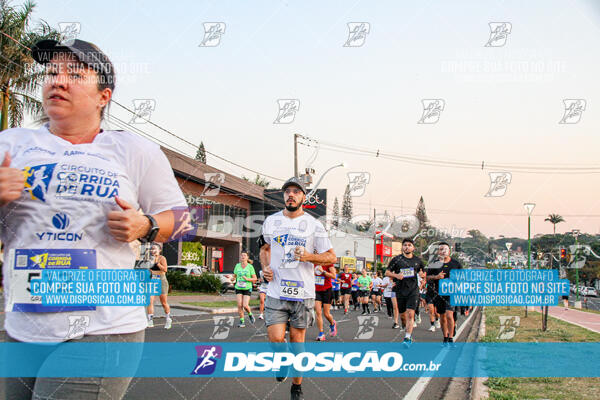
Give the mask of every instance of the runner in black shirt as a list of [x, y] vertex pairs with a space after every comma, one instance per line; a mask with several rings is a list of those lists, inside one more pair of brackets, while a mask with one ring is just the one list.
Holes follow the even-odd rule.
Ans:
[[394, 288], [398, 305], [399, 313], [403, 314], [403, 318], [406, 322], [406, 330], [405, 337], [403, 344], [408, 348], [412, 343], [412, 335], [415, 309], [419, 300], [419, 293], [417, 275], [425, 276], [423, 261], [418, 257], [413, 255], [414, 249], [414, 244], [411, 238], [405, 238], [402, 243], [402, 254], [395, 257], [391, 260], [386, 271], [385, 275], [392, 278], [395, 283]]
[[428, 268], [427, 273], [428, 284], [431, 285], [433, 295], [434, 293], [433, 303], [440, 316], [441, 327], [443, 332], [444, 338], [443, 342], [444, 346], [449, 345], [454, 346], [453, 339], [455, 327], [454, 312], [454, 307], [450, 305], [450, 296], [439, 296], [439, 279], [446, 279], [450, 277], [450, 270], [455, 269], [462, 269], [461, 265], [457, 260], [450, 258], [450, 246], [444, 242], [440, 242], [438, 249], [438, 254], [439, 260], [433, 268]]

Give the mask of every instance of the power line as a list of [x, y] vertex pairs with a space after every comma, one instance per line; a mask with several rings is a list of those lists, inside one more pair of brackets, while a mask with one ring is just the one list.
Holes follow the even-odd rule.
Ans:
[[[341, 153], [386, 159], [412, 164], [442, 167], [513, 172], [529, 173], [536, 174], [593, 174], [600, 173], [600, 165], [570, 164], [564, 164], [560, 165], [552, 164], [504, 164], [481, 161], [480, 162], [442, 159], [431, 157], [419, 156], [384, 152], [380, 149], [376, 150], [341, 144], [305, 137], [309, 141], [308, 143], [300, 141], [299, 143], [309, 147], [314, 147], [318, 146], [322, 149]], [[310, 141], [315, 142], [316, 146], [310, 143]]]

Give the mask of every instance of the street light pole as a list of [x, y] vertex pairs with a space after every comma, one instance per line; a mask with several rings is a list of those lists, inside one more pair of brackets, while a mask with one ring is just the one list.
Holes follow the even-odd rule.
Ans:
[[[573, 260], [573, 264], [575, 267], [577, 266], [578, 244], [578, 236], [581, 232], [577, 229], [573, 229], [572, 233], [575, 237], [575, 253], [574, 255], [575, 259]], [[579, 277], [578, 268], [575, 268], [576, 270], [576, 300], [578, 303], [580, 299], [579, 282]]]
[[505, 245], [507, 249], [507, 268], [510, 268], [510, 250], [512, 246], [512, 243], [510, 242], [506, 242]]
[[524, 206], [528, 213], [528, 269], [531, 269], [531, 214], [536, 204], [534, 203], [524, 203]]

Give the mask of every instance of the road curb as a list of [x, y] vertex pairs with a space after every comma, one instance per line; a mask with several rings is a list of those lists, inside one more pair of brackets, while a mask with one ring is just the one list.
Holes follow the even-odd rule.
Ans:
[[[179, 303], [174, 303], [169, 306], [172, 308], [186, 310], [192, 310], [206, 312], [212, 314], [222, 314], [233, 313], [237, 312], [237, 307], [223, 308], [206, 307], [187, 305]], [[260, 308], [257, 306], [253, 306], [250, 310], [257, 310]]]
[[[474, 377], [472, 386], [470, 399], [475, 400], [488, 399], [489, 397], [488, 387], [485, 384], [488, 378], [482, 377]], [[485, 306], [481, 311], [481, 317], [479, 329], [478, 334], [478, 340], [485, 335]]]

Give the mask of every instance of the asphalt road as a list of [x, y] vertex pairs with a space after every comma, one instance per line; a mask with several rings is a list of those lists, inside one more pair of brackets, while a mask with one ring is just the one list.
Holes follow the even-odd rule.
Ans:
[[[290, 380], [280, 384], [271, 378], [194, 378], [134, 378], [125, 399], [233, 399], [237, 398], [258, 399], [289, 399]], [[187, 342], [257, 342], [266, 341], [266, 329], [263, 321], [257, 320], [255, 325], [247, 323], [246, 328], [237, 328], [237, 317], [225, 323], [234, 323], [232, 328], [216, 329], [215, 318], [234, 317], [233, 313], [224, 315], [175, 318], [175, 322], [171, 330], [165, 330], [161, 321], [157, 319], [155, 327], [146, 331], [146, 342], [174, 341]], [[375, 397], [379, 400], [404, 398], [418, 378], [304, 378], [303, 389], [306, 399], [366, 399]], [[359, 325], [360, 312], [352, 312], [346, 316], [340, 310], [332, 312], [338, 323], [338, 337], [326, 339], [330, 341], [354, 343], [358, 341], [391, 342], [401, 342], [404, 338], [404, 331], [391, 329], [393, 323], [384, 312], [372, 314], [376, 319], [377, 327], [373, 330], [365, 333]], [[432, 333], [426, 330], [430, 327], [427, 314], [423, 314], [424, 323], [418, 326], [413, 333], [416, 342], [441, 342], [442, 335], [439, 329]], [[449, 379], [444, 378], [434, 378], [422, 399], [442, 399]], [[316, 327], [310, 327], [307, 332], [307, 341], [314, 340], [318, 332]], [[227, 335], [226, 339], [214, 340], [214, 334]], [[462, 315], [459, 319], [459, 327], [466, 319]], [[357, 339], [359, 334], [365, 339]], [[459, 340], [464, 340], [464, 334]]]
[[[188, 378], [134, 378], [129, 387], [125, 399], [235, 399], [239, 398], [252, 399], [288, 399], [291, 382], [277, 383], [273, 378], [211, 378], [192, 377]], [[170, 330], [164, 330], [164, 318], [155, 318], [155, 327], [146, 329], [146, 342], [263, 342], [267, 340], [266, 329], [263, 320], [257, 320], [254, 326], [247, 321], [247, 328], [237, 328], [237, 316], [233, 314], [225, 314], [213, 315], [196, 311], [172, 309], [174, 324]], [[376, 396], [378, 400], [395, 399], [404, 398], [416, 382], [418, 378], [305, 378], [303, 384], [305, 399], [368, 399]], [[338, 322], [338, 337], [326, 339], [332, 341], [354, 343], [358, 341], [389, 342], [401, 342], [404, 338], [404, 331], [392, 328], [393, 321], [384, 312], [371, 314], [372, 322], [377, 326], [373, 329], [364, 329], [359, 322], [360, 311], [352, 312], [345, 317], [342, 310], [331, 311]], [[427, 314], [422, 312], [423, 323], [416, 328], [413, 333], [414, 340], [418, 342], [441, 342], [442, 335], [439, 329], [432, 333], [426, 330], [430, 327]], [[451, 379], [446, 378], [433, 378], [420, 399], [442, 399]], [[307, 330], [307, 341], [314, 340], [318, 332], [315, 325]], [[469, 329], [465, 329], [459, 340], [463, 342]], [[465, 316], [459, 316], [459, 328], [465, 321]], [[470, 326], [476, 321], [475, 316], [468, 321]], [[0, 398], [4, 397], [3, 389], [0, 384]], [[156, 310], [159, 317], [162, 310], [160, 306]]]

